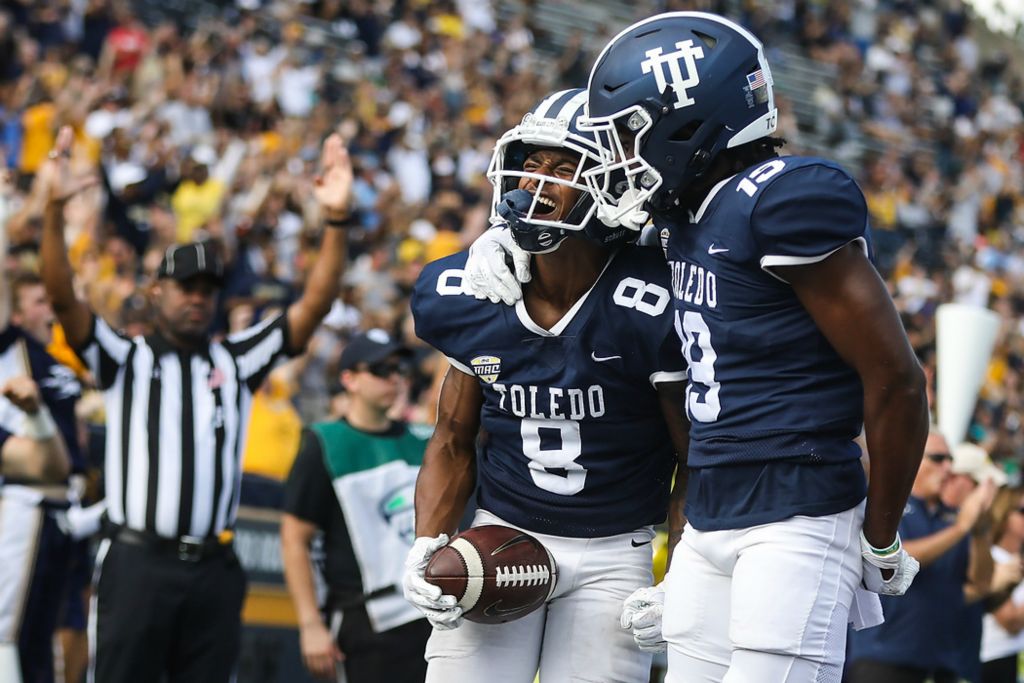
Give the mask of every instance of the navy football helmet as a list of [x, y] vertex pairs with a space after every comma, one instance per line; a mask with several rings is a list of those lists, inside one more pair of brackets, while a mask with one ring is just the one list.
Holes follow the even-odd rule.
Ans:
[[[507, 223], [517, 244], [526, 251], [533, 253], [553, 252], [572, 232], [580, 232], [606, 246], [615, 246], [634, 237], [626, 231], [609, 229], [594, 218], [595, 204], [587, 185], [582, 178], [584, 171], [599, 164], [599, 151], [593, 134], [579, 132], [577, 121], [583, 113], [587, 92], [580, 88], [551, 93], [525, 115], [520, 123], [500, 137], [496, 144], [487, 173], [493, 187], [490, 221], [494, 223]], [[531, 151], [538, 148], [557, 148], [569, 150], [579, 156], [572, 178], [561, 178], [523, 170], [525, 162]], [[543, 218], [551, 208], [545, 196], [545, 188], [555, 184], [570, 187], [580, 192], [579, 199], [568, 215], [559, 220]], [[533, 179], [536, 185], [533, 194], [518, 188], [522, 178]]]
[[607, 225], [640, 229], [647, 222], [649, 209], [662, 210], [673, 207], [679, 194], [710, 168], [721, 151], [772, 135], [778, 125], [772, 78], [760, 41], [736, 23], [717, 15], [698, 12], [674, 12], [657, 15], [630, 26], [608, 44], [595, 62], [588, 86], [587, 112], [580, 122], [580, 132], [595, 134], [601, 149], [601, 164], [583, 173], [597, 206], [597, 216]]

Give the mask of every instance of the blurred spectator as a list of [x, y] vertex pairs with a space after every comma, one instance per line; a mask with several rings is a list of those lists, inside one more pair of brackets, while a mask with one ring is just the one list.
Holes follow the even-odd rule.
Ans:
[[[987, 594], [991, 579], [991, 562], [984, 563], [977, 555], [978, 538], [984, 536], [979, 526], [995, 494], [996, 486], [990, 479], [969, 493], [958, 511], [942, 503], [942, 491], [951, 474], [952, 456], [944, 438], [935, 429], [928, 435], [924, 456], [899, 528], [899, 533], [908, 552], [921, 562], [921, 570], [905, 595], [897, 598], [882, 596], [885, 621], [881, 626], [861, 631], [851, 631], [847, 670], [849, 683], [923, 683], [930, 679], [937, 683], [956, 683], [961, 653], [961, 619], [967, 601], [975, 601]], [[984, 560], [990, 560], [988, 546], [983, 546]]]
[[1018, 683], [1018, 655], [1024, 648], [1024, 586], [1019, 582], [1024, 546], [1024, 499], [1020, 488], [1001, 490], [993, 506], [994, 534], [996, 541], [991, 550], [997, 569], [1001, 567], [1016, 568], [1017, 579], [1007, 591], [994, 595], [990, 604], [992, 612], [984, 617], [983, 636], [981, 650], [982, 671], [980, 679], [982, 683]]
[[[5, 670], [0, 663], [0, 677], [5, 680], [52, 681], [54, 676], [53, 641], [64, 608], [72, 558], [72, 541], [57, 520], [75, 499], [67, 487], [70, 472], [85, 470], [74, 410], [82, 389], [73, 374], [45, 351], [55, 316], [38, 275], [27, 273], [10, 278], [0, 271], [0, 298], [6, 299], [0, 309], [0, 545], [5, 555], [0, 571], [0, 649], [17, 648], [17, 657], [11, 658], [8, 652], [0, 653], [0, 660], [20, 662], [20, 671]], [[0, 246], [7, 242], [0, 234]]]
[[[987, 599], [992, 595], [1003, 591], [1019, 582], [1021, 577], [1019, 564], [1008, 567], [995, 567], [991, 569], [992, 581], [988, 587], [970, 586], [965, 589], [965, 607], [958, 621], [960, 632], [958, 642], [960, 655], [957, 671], [961, 678], [972, 683], [977, 683], [981, 678], [981, 666], [980, 653], [982, 642], [983, 618], [987, 611]], [[952, 450], [953, 461], [950, 476], [944, 484], [941, 496], [942, 503], [951, 509], [959, 509], [975, 489], [989, 481], [997, 488], [1007, 484], [1007, 475], [999, 468], [995, 467], [985, 450], [975, 444], [961, 443]], [[970, 555], [972, 563], [984, 558], [986, 566], [991, 564], [988, 555], [995, 541], [992, 531], [993, 524], [991, 515], [984, 514], [972, 533], [972, 544]]]
[[[415, 430], [389, 415], [406, 390], [401, 378], [412, 369], [407, 364], [409, 349], [378, 328], [354, 337], [339, 359], [340, 378], [348, 398], [344, 417], [338, 421], [316, 423], [304, 431], [302, 445], [288, 478], [281, 530], [282, 552], [287, 582], [299, 618], [302, 655], [307, 669], [319, 678], [370, 682], [419, 683], [426, 674], [424, 650], [431, 628], [419, 611], [404, 603], [399, 586], [404, 559], [414, 539], [412, 496], [429, 431]], [[324, 532], [328, 592], [325, 625], [315, 597], [309, 547], [318, 530]]]
[[217, 162], [216, 152], [208, 145], [200, 145], [191, 152], [189, 172], [171, 197], [171, 203], [177, 222], [176, 238], [181, 243], [193, 242], [196, 231], [220, 213], [226, 190], [225, 183], [216, 177], [211, 177], [209, 168]]
[[242, 459], [243, 469], [240, 501], [242, 505], [270, 508], [280, 508], [283, 501], [283, 486], [299, 448], [301, 428], [301, 421], [292, 401], [297, 390], [296, 375], [302, 368], [316, 341], [315, 336], [305, 354], [275, 368], [270, 373], [265, 383], [253, 396], [250, 421]]

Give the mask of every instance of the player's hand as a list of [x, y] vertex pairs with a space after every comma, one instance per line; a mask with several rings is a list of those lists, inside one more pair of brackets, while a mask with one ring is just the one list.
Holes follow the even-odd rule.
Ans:
[[336, 680], [336, 665], [344, 659], [344, 657], [331, 634], [324, 624], [318, 621], [303, 626], [300, 630], [300, 648], [304, 664], [311, 674], [319, 678], [331, 680]]
[[664, 652], [666, 648], [666, 643], [662, 635], [662, 619], [664, 607], [664, 588], [661, 584], [654, 586], [640, 588], [635, 591], [624, 601], [620, 621], [622, 628], [631, 630], [635, 641], [640, 650], [653, 653]]
[[329, 136], [324, 142], [321, 153], [321, 172], [314, 180], [314, 197], [322, 208], [326, 218], [333, 220], [342, 220], [347, 217], [351, 201], [353, 181], [353, 171], [351, 161], [340, 135], [336, 133]]
[[[478, 299], [488, 299], [493, 303], [503, 302], [507, 305], [514, 305], [522, 296], [522, 285], [531, 280], [530, 263], [530, 255], [516, 245], [507, 226], [501, 225], [487, 230], [471, 245], [465, 269], [465, 289]], [[512, 257], [513, 270], [506, 264], [506, 254]]]
[[38, 386], [29, 376], [18, 376], [7, 381], [0, 390], [4, 397], [22, 411], [29, 414], [34, 414], [39, 411], [41, 404], [41, 397]]
[[458, 606], [456, 598], [450, 595], [443, 595], [440, 587], [428, 583], [424, 577], [426, 567], [434, 553], [446, 545], [450, 539], [445, 533], [435, 537], [417, 537], [407, 556], [405, 563], [405, 573], [403, 579], [403, 590], [405, 599], [421, 611], [434, 628], [441, 630], [450, 630], [458, 627], [462, 621], [462, 608]]
[[898, 536], [891, 547], [881, 550], [873, 547], [861, 531], [860, 537], [862, 550], [863, 575], [862, 582], [866, 589], [877, 594], [895, 596], [903, 595], [910, 586], [920, 567], [918, 561], [906, 552]]

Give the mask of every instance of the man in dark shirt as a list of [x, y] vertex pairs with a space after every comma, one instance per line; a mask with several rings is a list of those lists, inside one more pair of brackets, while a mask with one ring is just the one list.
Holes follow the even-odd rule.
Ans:
[[960, 649], [961, 629], [959, 623], [965, 608], [965, 594], [978, 590], [974, 583], [988, 585], [991, 576], [976, 577], [976, 567], [971, 567], [972, 539], [977, 532], [979, 521], [992, 502], [995, 486], [990, 480], [972, 491], [957, 510], [944, 505], [941, 499], [943, 486], [951, 476], [952, 457], [945, 439], [933, 429], [927, 439], [924, 455], [899, 527], [906, 550], [920, 562], [921, 571], [903, 597], [881, 597], [885, 622], [879, 627], [851, 633], [847, 680], [851, 683], [922, 683], [930, 679], [937, 683], [955, 683]]
[[[423, 654], [430, 626], [397, 590], [405, 556], [413, 542], [413, 489], [429, 433], [416, 434], [416, 428], [390, 419], [387, 414], [399, 395], [399, 377], [407, 370], [403, 359], [409, 352], [382, 330], [371, 330], [352, 339], [340, 358], [341, 381], [350, 398], [345, 420], [314, 424], [305, 433], [286, 486], [281, 534], [285, 576], [299, 617], [301, 649], [305, 665], [315, 675], [333, 680], [341, 660], [349, 683], [385, 681], [392, 683], [421, 683], [427, 670]], [[325, 624], [316, 601], [309, 546], [319, 530], [324, 534], [326, 580], [328, 593]]]

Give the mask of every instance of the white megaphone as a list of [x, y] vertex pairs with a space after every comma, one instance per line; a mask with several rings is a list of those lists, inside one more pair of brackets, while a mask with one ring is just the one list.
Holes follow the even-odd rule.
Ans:
[[962, 304], [943, 304], [937, 308], [936, 326], [937, 362], [936, 379], [938, 428], [952, 447], [964, 441], [993, 351], [1000, 322], [998, 315], [988, 309]]

